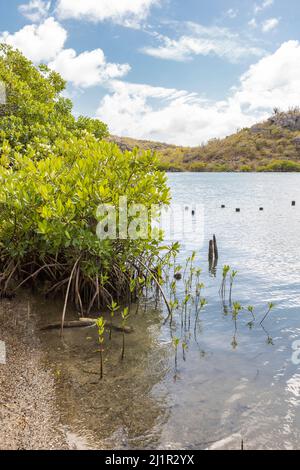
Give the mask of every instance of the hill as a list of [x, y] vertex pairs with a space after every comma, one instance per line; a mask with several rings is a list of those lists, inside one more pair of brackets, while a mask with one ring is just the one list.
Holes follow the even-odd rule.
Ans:
[[149, 149], [158, 153], [161, 164], [161, 168], [170, 171], [197, 171], [201, 172], [208, 171], [241, 171], [245, 172], [256, 171], [300, 171], [300, 109], [296, 108], [285, 113], [275, 110], [273, 115], [266, 121], [240, 131], [223, 139], [212, 139], [205, 145], [198, 147], [183, 147], [155, 142], [111, 136], [110, 139], [118, 144], [122, 150], [131, 150], [135, 147], [142, 149]]

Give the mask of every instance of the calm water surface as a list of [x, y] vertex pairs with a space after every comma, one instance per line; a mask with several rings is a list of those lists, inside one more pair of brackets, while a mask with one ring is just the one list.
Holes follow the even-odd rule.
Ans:
[[[174, 202], [182, 204], [198, 203], [204, 206], [204, 243], [198, 242], [184, 246], [180, 256], [183, 260], [193, 249], [197, 251], [197, 265], [203, 269], [202, 277], [205, 287], [203, 294], [209, 303], [200, 316], [195, 333], [192, 313], [190, 332], [182, 333], [178, 315], [172, 330], [162, 322], [166, 314], [163, 307], [157, 312], [150, 305], [131, 320], [136, 333], [126, 336], [127, 355], [124, 364], [120, 360], [121, 335], [115, 332], [111, 343], [106, 342], [105, 380], [99, 383], [95, 330], [66, 331], [64, 342], [60, 341], [57, 332], [44, 333], [42, 338], [57, 376], [58, 401], [61, 407], [64, 426], [71, 442], [78, 448], [161, 448], [172, 449], [239, 448], [242, 438], [246, 448], [273, 449], [295, 449], [300, 447], [300, 367], [292, 363], [292, 343], [300, 338], [300, 174], [169, 174], [169, 181]], [[236, 341], [237, 347], [232, 346], [235, 325], [231, 314], [225, 315], [219, 293], [223, 264], [228, 264], [238, 271], [233, 297], [244, 306], [254, 305], [258, 320], [252, 330], [246, 325], [252, 318], [245, 312], [241, 313], [237, 323]], [[216, 233], [219, 246], [219, 262], [214, 273], [210, 273], [207, 259], [208, 241]], [[177, 374], [174, 379], [174, 351], [171, 335], [182, 336], [188, 345], [184, 360], [179, 347]], [[45, 302], [35, 307], [46, 314], [57, 313], [57, 306]], [[264, 330], [259, 324], [266, 310], [268, 302], [275, 302], [276, 306], [264, 323]], [[296, 207], [291, 206], [292, 199], [297, 201]], [[237, 206], [242, 210], [239, 214], [234, 211]]]

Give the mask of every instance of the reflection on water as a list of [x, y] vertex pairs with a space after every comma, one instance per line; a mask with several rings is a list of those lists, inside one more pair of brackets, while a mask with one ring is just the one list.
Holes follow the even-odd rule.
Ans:
[[[99, 359], [96, 349], [96, 332], [94, 328], [66, 331], [63, 344], [55, 331], [43, 333], [42, 337], [57, 375], [58, 396], [63, 415], [63, 423], [69, 430], [70, 439], [82, 440], [84, 447], [167, 448], [240, 448], [242, 438], [246, 449], [256, 448], [283, 449], [299, 447], [300, 415], [299, 409], [300, 381], [299, 367], [291, 362], [293, 341], [300, 338], [299, 314], [300, 302], [300, 257], [298, 235], [300, 231], [300, 174], [173, 174], [169, 176], [174, 202], [186, 205], [203, 203], [205, 218], [205, 246], [198, 242], [185, 245], [178, 261], [181, 265], [194, 249], [197, 253], [196, 267], [202, 268], [201, 282], [206, 285], [202, 293], [209, 304], [197, 315], [192, 307], [183, 322], [179, 309], [174, 314], [173, 322], [162, 322], [166, 315], [162, 304], [160, 312], [149, 307], [130, 319], [136, 331], [126, 337], [127, 353], [125, 363], [120, 362], [122, 336], [114, 332], [111, 344], [106, 338], [105, 379], [100, 383], [98, 379]], [[231, 301], [254, 306], [255, 320], [247, 309], [240, 312], [236, 321], [232, 316], [230, 304], [221, 302], [219, 294], [224, 263], [238, 270]], [[216, 234], [219, 246], [219, 264], [209, 265], [207, 251], [212, 234]], [[179, 345], [176, 377], [174, 381], [174, 340], [177, 336], [189, 347], [182, 349]], [[59, 307], [45, 303], [38, 308], [48, 315], [50, 307], [54, 315]], [[264, 317], [269, 301], [276, 304], [261, 327], [260, 320]], [[178, 295], [182, 302], [184, 295], [184, 285], [178, 282]], [[296, 208], [291, 206], [291, 200], [297, 200]], [[236, 207], [242, 208], [240, 213], [235, 212]]]
[[[161, 423], [167, 420], [168, 407], [166, 403], [166, 397], [163, 393], [159, 398], [153, 396], [152, 388], [163, 380], [168, 370], [170, 349], [168, 344], [159, 341], [162, 318], [158, 312], [148, 310], [147, 315], [142, 313], [131, 320], [135, 332], [126, 336], [126, 351], [125, 360], [121, 361], [122, 334], [113, 331], [111, 342], [108, 333], [105, 339], [104, 380], [99, 380], [100, 362], [97, 344], [97, 331], [95, 327], [65, 330], [63, 341], [61, 340], [57, 331], [42, 332], [41, 338], [48, 352], [48, 356], [57, 378], [58, 401], [62, 412], [62, 421], [68, 431], [69, 440], [80, 448], [131, 448], [148, 446], [153, 448], [160, 439]], [[59, 306], [40, 301], [35, 305], [45, 316], [47, 322], [51, 321], [51, 316], [56, 317]], [[69, 312], [68, 318], [72, 319], [72, 312]]]

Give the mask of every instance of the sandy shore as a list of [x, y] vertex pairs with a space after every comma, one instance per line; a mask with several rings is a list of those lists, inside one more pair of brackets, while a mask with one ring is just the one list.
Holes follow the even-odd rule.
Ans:
[[55, 391], [55, 383], [52, 371], [46, 367], [42, 350], [36, 332], [35, 320], [29, 314], [26, 302], [0, 300], [0, 340], [6, 343], [7, 358], [6, 365], [0, 364], [0, 450], [15, 450], [24, 449], [28, 450], [53, 449], [68, 449], [67, 440], [59, 419], [59, 412], [56, 404]]

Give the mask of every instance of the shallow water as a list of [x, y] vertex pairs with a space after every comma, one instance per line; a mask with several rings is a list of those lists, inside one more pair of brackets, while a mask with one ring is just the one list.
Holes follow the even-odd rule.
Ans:
[[[179, 313], [175, 314], [173, 328], [162, 324], [166, 313], [163, 305], [159, 311], [154, 311], [151, 304], [130, 320], [136, 332], [126, 336], [126, 361], [120, 361], [122, 338], [121, 333], [114, 333], [111, 344], [106, 338], [105, 377], [100, 383], [98, 378], [99, 364], [95, 328], [65, 331], [63, 344], [56, 331], [42, 333], [42, 339], [57, 378], [58, 401], [62, 412], [62, 420], [71, 442], [78, 448], [162, 448], [171, 449], [240, 448], [242, 438], [246, 449], [299, 449], [300, 435], [300, 367], [292, 362], [292, 342], [300, 339], [300, 253], [299, 248], [300, 218], [300, 174], [169, 174], [169, 179], [174, 202], [186, 205], [193, 203], [204, 205], [204, 242], [197, 236], [197, 242], [185, 244], [180, 256], [184, 260], [193, 249], [197, 251], [197, 265], [203, 269], [201, 279], [206, 286], [203, 293], [209, 304], [200, 315], [195, 335], [192, 311], [190, 331], [182, 332]], [[242, 312], [238, 317], [236, 337], [237, 347], [232, 346], [235, 325], [230, 312], [225, 316], [219, 293], [223, 264], [228, 264], [238, 271], [233, 293], [233, 300], [238, 301], [244, 306], [253, 305], [256, 310], [257, 320], [252, 330], [246, 325], [251, 319], [248, 313]], [[208, 241], [216, 233], [219, 247], [219, 262], [214, 273], [210, 273], [207, 259]], [[49, 315], [55, 317], [61, 305], [40, 300], [33, 307], [49, 322]], [[179, 347], [177, 374], [174, 370], [174, 349], [171, 335], [182, 336], [188, 345], [184, 360]], [[259, 325], [269, 302], [276, 302], [276, 307], [263, 323], [264, 329]], [[296, 207], [291, 206], [292, 199], [297, 201]], [[240, 213], [235, 212], [236, 207], [241, 209]]]

